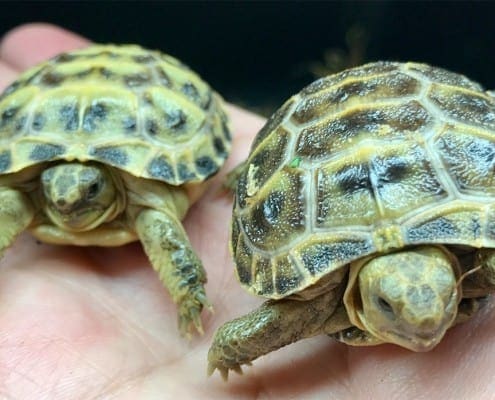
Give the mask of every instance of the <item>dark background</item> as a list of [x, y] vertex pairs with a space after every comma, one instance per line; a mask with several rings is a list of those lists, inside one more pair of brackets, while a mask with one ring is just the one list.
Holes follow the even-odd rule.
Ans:
[[224, 2], [4, 2], [0, 3], [0, 34], [4, 33], [21, 23], [37, 21], [51, 22], [77, 32], [98, 42], [138, 43], [147, 47], [160, 49], [179, 58], [197, 71], [229, 100], [265, 114], [270, 113], [288, 97], [313, 80], [316, 75], [333, 71], [353, 63], [383, 59], [423, 61], [463, 73], [491, 88], [495, 88], [495, 3], [485, 2]]

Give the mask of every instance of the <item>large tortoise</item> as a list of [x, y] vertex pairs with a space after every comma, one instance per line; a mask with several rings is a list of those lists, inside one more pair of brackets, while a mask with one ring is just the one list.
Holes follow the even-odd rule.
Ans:
[[268, 121], [256, 137], [247, 161], [240, 168], [235, 196], [230, 245], [240, 283], [252, 293], [269, 298], [260, 308], [219, 328], [208, 355], [210, 374], [217, 368], [225, 378], [230, 369], [240, 371], [240, 365], [297, 340], [319, 334], [327, 334], [352, 345], [393, 343], [415, 351], [426, 351], [438, 344], [448, 328], [472, 315], [495, 285], [495, 99], [478, 84], [460, 75], [438, 68], [416, 63], [376, 62], [317, 80], [287, 101]]
[[179, 308], [179, 330], [188, 336], [194, 327], [201, 332], [200, 312], [205, 304], [209, 306], [204, 289], [206, 275], [201, 263], [192, 248], [180, 222], [190, 205], [198, 198], [205, 187], [204, 182], [218, 170], [228, 155], [231, 139], [226, 116], [222, 108], [222, 100], [199, 76], [173, 57], [132, 45], [94, 45], [84, 49], [60, 55], [27, 71], [3, 92], [0, 101], [0, 255], [21, 231], [28, 229], [42, 241], [59, 244], [117, 246], [139, 239], [153, 266]]

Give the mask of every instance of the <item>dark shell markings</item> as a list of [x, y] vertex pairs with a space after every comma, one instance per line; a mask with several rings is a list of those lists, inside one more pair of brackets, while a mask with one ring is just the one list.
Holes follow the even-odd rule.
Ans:
[[176, 185], [186, 182], [199, 182], [214, 174], [224, 162], [230, 150], [231, 138], [220, 96], [186, 66], [172, 57], [135, 46], [99, 45], [60, 55], [25, 73], [5, 90], [0, 99], [0, 173], [15, 172], [43, 161], [66, 160], [97, 161], [114, 166], [139, 177], [156, 179]]
[[378, 62], [345, 71], [316, 81], [291, 98], [269, 119], [256, 138], [237, 187], [231, 236], [231, 245], [241, 283], [253, 293], [276, 299], [298, 292], [314, 284], [327, 274], [359, 258], [372, 254], [424, 243], [455, 244], [477, 247], [495, 247], [494, 227], [495, 161], [495, 99], [479, 85], [462, 76], [442, 69], [415, 63]]

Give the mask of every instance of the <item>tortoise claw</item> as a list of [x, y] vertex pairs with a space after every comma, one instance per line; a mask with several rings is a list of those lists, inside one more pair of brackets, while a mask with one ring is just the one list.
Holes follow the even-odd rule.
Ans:
[[[231, 370], [240, 375], [243, 375], [243, 371], [241, 365], [237, 364], [227, 367], [218, 363], [210, 362], [209, 361], [207, 368], [207, 376], [211, 376], [215, 371], [216, 370], [218, 370], [223, 380], [226, 381], [228, 380], [229, 372]], [[247, 363], [244, 365], [251, 365], [251, 363]]]
[[193, 297], [189, 297], [180, 303], [179, 310], [178, 322], [180, 334], [190, 340], [194, 331], [195, 331], [201, 335], [205, 334], [202, 324], [200, 315], [203, 308], [206, 308], [209, 312], [213, 312], [213, 307], [206, 297], [205, 293], [202, 291], [198, 291]]

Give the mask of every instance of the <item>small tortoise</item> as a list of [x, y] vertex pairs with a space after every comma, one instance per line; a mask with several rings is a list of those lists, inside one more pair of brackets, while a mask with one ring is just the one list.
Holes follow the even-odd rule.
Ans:
[[236, 263], [238, 279], [251, 293], [269, 298], [260, 308], [219, 328], [208, 355], [210, 374], [217, 368], [225, 378], [230, 369], [240, 371], [240, 365], [297, 340], [324, 333], [352, 345], [370, 345], [388, 342], [416, 351], [427, 351], [437, 345], [449, 327], [466, 319], [478, 309], [484, 297], [495, 289], [495, 125], [495, 98], [479, 85], [458, 74], [419, 63], [376, 62], [317, 80], [290, 99], [271, 117], [256, 138], [246, 163], [240, 167], [235, 197], [230, 246]]
[[82, 50], [62, 54], [29, 70], [6, 89], [0, 98], [0, 218], [2, 225], [0, 236], [0, 253], [4, 252], [18, 234], [27, 229], [44, 242], [59, 244], [117, 246], [139, 239], [151, 262], [179, 309], [179, 330], [189, 336], [194, 326], [201, 333], [200, 313], [204, 305], [209, 306], [204, 289], [206, 274], [200, 261], [191, 246], [180, 221], [206, 186], [202, 183], [217, 171], [228, 155], [231, 138], [221, 98], [189, 68], [170, 56], [131, 45], [94, 45]]

